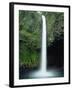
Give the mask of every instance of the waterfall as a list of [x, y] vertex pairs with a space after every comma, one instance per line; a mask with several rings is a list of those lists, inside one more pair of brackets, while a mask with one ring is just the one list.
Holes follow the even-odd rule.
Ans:
[[47, 61], [47, 57], [46, 53], [47, 55], [46, 48], [47, 48], [46, 43], [47, 42], [46, 39], [46, 19], [44, 15], [42, 15], [42, 41], [41, 54], [41, 59], [40, 70], [34, 72], [30, 74], [30, 77], [37, 77], [35, 78], [40, 77], [40, 78], [43, 77], [52, 77], [58, 75], [58, 73], [54, 70], [49, 70], [47, 71], [46, 65]]
[[46, 58], [47, 60], [46, 53], [46, 20], [44, 15], [42, 15], [42, 45], [41, 58], [41, 65], [40, 70], [44, 72], [46, 71], [46, 60], [47, 62]]

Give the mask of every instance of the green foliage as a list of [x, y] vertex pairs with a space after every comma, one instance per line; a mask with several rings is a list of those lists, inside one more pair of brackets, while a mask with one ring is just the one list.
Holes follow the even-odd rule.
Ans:
[[23, 66], [31, 68], [38, 67], [40, 63], [41, 54], [40, 56], [41, 50], [41, 40], [42, 24], [42, 20], [41, 14], [46, 15], [45, 16], [46, 18], [47, 37], [47, 47], [49, 46], [57, 39], [63, 38], [64, 26], [64, 13], [58, 12], [42, 12], [40, 13], [42, 14], [39, 13], [36, 11], [24, 11], [20, 10], [19, 13], [19, 55], [20, 65], [25, 65]]

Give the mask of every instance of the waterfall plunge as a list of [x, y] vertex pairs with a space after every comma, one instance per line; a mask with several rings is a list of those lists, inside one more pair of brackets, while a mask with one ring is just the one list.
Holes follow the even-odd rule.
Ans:
[[42, 46], [41, 59], [41, 65], [40, 70], [44, 72], [46, 72], [46, 58], [47, 60], [46, 55], [46, 20], [44, 15], [42, 15]]
[[40, 70], [36, 71], [32, 73], [31, 73], [30, 77], [37, 77], [35, 78], [40, 77], [40, 78], [43, 77], [51, 77], [55, 76], [57, 72], [54, 70], [49, 70], [47, 71], [46, 67], [47, 59], [46, 55], [47, 57], [46, 52], [47, 54], [46, 50], [47, 46], [46, 48], [46, 41], [47, 43], [46, 38], [46, 19], [44, 15], [42, 15], [42, 42], [41, 55], [41, 61]]

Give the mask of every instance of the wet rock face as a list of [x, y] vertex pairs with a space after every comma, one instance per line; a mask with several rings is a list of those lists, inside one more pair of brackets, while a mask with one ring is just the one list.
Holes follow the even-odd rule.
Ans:
[[47, 68], [53, 67], [52, 68], [54, 67], [58, 69], [64, 69], [64, 40], [62, 39], [59, 40], [57, 40], [51, 45], [53, 46], [48, 47], [47, 52], [48, 52], [47, 55], [47, 65], [48, 67]]

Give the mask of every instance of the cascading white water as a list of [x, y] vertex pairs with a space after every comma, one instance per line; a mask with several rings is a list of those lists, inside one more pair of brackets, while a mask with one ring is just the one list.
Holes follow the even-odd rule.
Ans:
[[42, 15], [42, 45], [41, 58], [41, 65], [40, 70], [44, 72], [46, 72], [46, 58], [47, 60], [46, 55], [46, 20], [44, 15]]
[[[34, 72], [30, 74], [30, 77], [37, 77], [35, 78], [40, 77], [52, 77], [58, 75], [58, 73], [54, 70], [49, 70], [47, 71], [46, 65], [47, 61], [47, 57], [46, 53], [47, 55], [46, 48], [47, 48], [46, 43], [47, 42], [46, 39], [46, 19], [44, 15], [42, 15], [42, 41], [41, 54], [41, 61], [40, 70]], [[39, 11], [38, 13], [40, 13]]]

